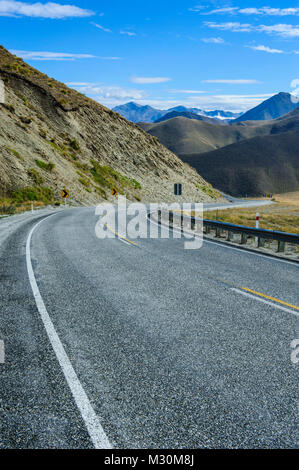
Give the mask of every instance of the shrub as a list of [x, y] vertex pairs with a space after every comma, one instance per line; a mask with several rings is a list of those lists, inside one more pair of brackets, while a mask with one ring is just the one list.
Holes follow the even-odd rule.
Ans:
[[30, 168], [27, 173], [33, 180], [36, 184], [40, 184], [44, 183], [45, 180], [44, 179], [40, 174], [38, 171], [33, 168]]
[[0, 204], [0, 214], [11, 215], [15, 214], [16, 210], [16, 209], [13, 205], [5, 204]]
[[83, 186], [88, 187], [90, 186], [90, 181], [88, 179], [80, 177], [79, 180], [79, 181]]
[[75, 138], [69, 142], [71, 143], [69, 144], [72, 149], [78, 151], [80, 150], [80, 146], [77, 140]]
[[134, 189], [141, 189], [140, 183], [133, 179], [127, 177], [123, 175], [116, 170], [109, 166], [102, 166], [97, 161], [91, 160], [93, 166], [90, 170], [91, 174], [92, 174], [95, 181], [102, 186], [107, 187], [111, 189], [117, 186], [119, 194], [124, 194], [125, 188]]
[[27, 187], [16, 190], [12, 193], [12, 198], [14, 201], [22, 203], [22, 202], [31, 201], [41, 201], [46, 203], [50, 203], [53, 199], [53, 191], [51, 188], [45, 187], [35, 186], [37, 187]]
[[51, 162], [47, 163], [43, 161], [36, 159], [35, 162], [38, 167], [46, 171], [51, 172], [52, 172], [55, 167], [55, 164]]
[[24, 159], [20, 154], [19, 152], [9, 147], [6, 147], [6, 149], [10, 152], [16, 157], [20, 160], [23, 161], [24, 161]]
[[142, 187], [140, 183], [134, 179], [131, 180], [133, 184], [134, 184], [136, 189], [141, 189]]

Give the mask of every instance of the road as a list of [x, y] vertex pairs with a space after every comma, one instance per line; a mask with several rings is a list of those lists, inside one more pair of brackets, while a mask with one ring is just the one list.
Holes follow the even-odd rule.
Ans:
[[[95, 237], [96, 217], [92, 208], [62, 210], [35, 226], [43, 216], [25, 222], [0, 245], [0, 338], [5, 342], [5, 363], [0, 365], [0, 448], [86, 448], [110, 446], [120, 448], [299, 448], [296, 433], [298, 386], [298, 365], [291, 363], [291, 340], [298, 338], [299, 292], [298, 265], [266, 257], [207, 241], [200, 250], [184, 250], [184, 240], [135, 240], [133, 245], [117, 239], [101, 240]], [[33, 296], [34, 280], [38, 292]]]

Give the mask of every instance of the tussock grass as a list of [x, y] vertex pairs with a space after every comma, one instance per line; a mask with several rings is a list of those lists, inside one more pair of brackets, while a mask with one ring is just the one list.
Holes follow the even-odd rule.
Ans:
[[[17, 202], [14, 199], [10, 198], [0, 198], [0, 218], [4, 215], [12, 215], [31, 210], [31, 201]], [[33, 201], [33, 207], [36, 209], [43, 207], [48, 204], [47, 203], [40, 201]]]
[[208, 211], [204, 212], [204, 217], [213, 220], [217, 220], [234, 224], [255, 227], [256, 221], [256, 213], [260, 213], [260, 228], [285, 232], [299, 234], [299, 192], [298, 195], [298, 199], [284, 196], [275, 196], [275, 200], [282, 200], [276, 204], [265, 206], [250, 208], [241, 208], [213, 211]]

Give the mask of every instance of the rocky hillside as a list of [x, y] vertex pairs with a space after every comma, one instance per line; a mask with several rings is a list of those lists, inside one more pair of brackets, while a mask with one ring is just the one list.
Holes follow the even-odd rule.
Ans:
[[132, 200], [155, 201], [173, 201], [173, 184], [180, 181], [184, 186], [184, 200], [207, 201], [219, 196], [195, 171], [163, 146], [155, 137], [151, 136], [119, 115], [38, 71], [0, 47], [0, 77], [5, 85], [5, 101], [0, 106], [0, 196], [11, 195], [20, 200], [25, 199], [59, 200], [63, 188], [69, 188], [72, 201], [85, 204], [95, 203], [104, 199], [111, 199], [112, 188], [116, 187], [120, 193], [125, 194]]

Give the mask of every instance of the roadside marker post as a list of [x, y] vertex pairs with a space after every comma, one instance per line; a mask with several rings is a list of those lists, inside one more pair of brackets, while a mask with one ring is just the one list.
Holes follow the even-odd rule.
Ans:
[[258, 213], [256, 213], [256, 228], [259, 228], [259, 220], [260, 214]]
[[[256, 227], [258, 230], [259, 226], [259, 222], [260, 214], [258, 213], [256, 213]], [[258, 246], [259, 241], [258, 237], [255, 237], [255, 242]]]
[[33, 201], [31, 201], [31, 212], [33, 215], [34, 212]]
[[67, 204], [67, 198], [68, 200], [70, 196], [69, 191], [70, 190], [64, 189], [63, 188], [61, 195], [62, 199], [63, 197], [65, 202], [64, 203], [65, 207]]

